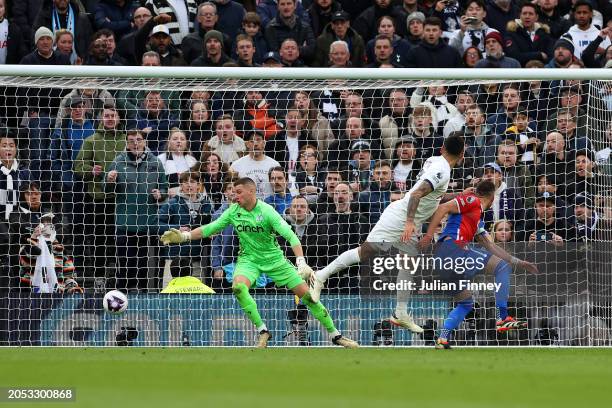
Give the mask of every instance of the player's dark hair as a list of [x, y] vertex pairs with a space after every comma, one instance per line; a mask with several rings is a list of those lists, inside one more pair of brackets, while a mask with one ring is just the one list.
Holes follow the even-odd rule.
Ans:
[[460, 156], [463, 153], [465, 144], [464, 138], [460, 132], [454, 132], [444, 139], [443, 145], [447, 153], [448, 153], [456, 157]]
[[243, 186], [250, 186], [254, 188], [256, 188], [256, 184], [255, 181], [248, 177], [241, 177], [243, 178], [239, 178], [234, 184], [235, 187], [242, 185]]
[[483, 180], [478, 183], [475, 187], [475, 193], [477, 196], [484, 197], [489, 196], [494, 194], [496, 189], [494, 184], [492, 181], [488, 180]]

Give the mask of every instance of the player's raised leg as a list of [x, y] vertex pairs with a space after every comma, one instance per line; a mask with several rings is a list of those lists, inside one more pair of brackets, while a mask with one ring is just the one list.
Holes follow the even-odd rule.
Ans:
[[351, 266], [361, 262], [361, 247], [357, 247], [346, 251], [340, 254], [337, 258], [324, 268], [316, 272], [310, 276], [302, 276], [302, 278], [309, 280], [310, 286], [310, 294], [313, 301], [317, 303], [320, 299], [320, 294], [326, 280], [331, 276]]

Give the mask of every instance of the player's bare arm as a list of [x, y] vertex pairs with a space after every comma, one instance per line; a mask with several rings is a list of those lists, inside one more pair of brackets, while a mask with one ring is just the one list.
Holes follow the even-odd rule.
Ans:
[[415, 227], [414, 218], [420, 202], [421, 198], [426, 196], [433, 191], [433, 187], [430, 182], [426, 181], [422, 181], [414, 191], [410, 193], [410, 196], [407, 209], [407, 217], [405, 223], [404, 231], [399, 239], [403, 242], [409, 242], [414, 231]]
[[434, 236], [435, 231], [440, 225], [443, 219], [449, 214], [456, 214], [460, 212], [457, 201], [453, 199], [452, 201], [449, 201], [439, 206], [435, 213], [433, 214], [429, 223], [427, 231], [419, 241], [418, 246], [420, 250], [424, 250], [431, 242]]

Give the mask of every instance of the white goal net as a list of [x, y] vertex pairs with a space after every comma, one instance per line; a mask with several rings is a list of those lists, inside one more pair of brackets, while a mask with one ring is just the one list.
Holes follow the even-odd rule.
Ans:
[[[234, 299], [231, 288], [239, 252], [236, 231], [229, 227], [213, 237], [181, 245], [164, 246], [158, 237], [170, 228], [189, 230], [214, 221], [235, 200], [233, 185], [240, 176], [254, 179], [259, 199], [273, 206], [300, 238], [308, 264], [319, 271], [344, 252], [362, 244], [389, 204], [401, 199], [414, 184], [427, 158], [439, 155], [446, 137], [460, 135], [465, 143], [465, 156], [452, 171], [447, 193], [459, 194], [485, 179], [495, 183], [495, 199], [483, 216], [484, 227], [499, 247], [538, 266], [539, 274], [512, 269], [509, 314], [527, 322], [527, 328], [507, 333], [495, 332], [494, 276], [479, 274], [472, 279], [475, 308], [451, 337], [457, 345], [572, 346], [610, 345], [612, 318], [612, 268], [609, 257], [612, 247], [612, 80], [590, 79], [580, 70], [558, 70], [554, 78], [530, 70], [487, 70], [485, 79], [465, 79], [445, 73], [386, 70], [341, 71], [310, 70], [255, 70], [232, 69], [221, 78], [212, 70], [193, 71], [138, 68], [118, 78], [80, 69], [78, 76], [56, 71], [0, 76], [0, 211], [0, 345], [165, 346], [251, 346], [257, 333]], [[321, 298], [341, 332], [365, 345], [431, 346], [453, 304], [452, 294], [435, 285], [436, 277], [417, 270], [407, 306], [424, 333], [418, 336], [388, 323], [396, 305], [396, 293], [388, 284], [398, 275], [394, 266], [377, 270], [365, 262], [345, 269], [327, 279]], [[263, 273], [253, 284], [252, 294], [273, 337], [272, 345], [330, 345], [324, 329], [292, 294]], [[128, 294], [127, 312], [115, 316], [102, 310], [102, 296], [114, 288]], [[278, 236], [279, 247], [296, 263], [288, 242]]]

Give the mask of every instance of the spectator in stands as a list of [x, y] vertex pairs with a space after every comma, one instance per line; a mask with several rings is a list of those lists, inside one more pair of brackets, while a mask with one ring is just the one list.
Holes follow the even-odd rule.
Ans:
[[189, 150], [189, 145], [188, 140], [184, 132], [177, 128], [170, 128], [168, 139], [165, 145], [165, 152], [160, 154], [158, 157], [163, 166], [168, 184], [168, 194], [169, 198], [176, 196], [181, 188], [179, 180], [182, 174], [195, 170], [198, 162]]
[[338, 119], [331, 122], [333, 128], [338, 134], [346, 128], [346, 121], [352, 117], [360, 118], [362, 121], [362, 127], [367, 130], [368, 133], [365, 138], [379, 141], [380, 137], [380, 130], [378, 122], [370, 115], [366, 114], [362, 95], [353, 91], [346, 91], [339, 94], [342, 105], [342, 114]]
[[[213, 207], [204, 191], [199, 174], [191, 171], [186, 171], [179, 176], [180, 189], [178, 194], [172, 197], [165, 203], [159, 207], [159, 212], [157, 216], [157, 230], [154, 234], [159, 235], [172, 228], [187, 231], [210, 222]], [[193, 241], [179, 245], [165, 246], [161, 256], [171, 261], [170, 270], [172, 277], [188, 276], [192, 275], [192, 262], [202, 260], [204, 246], [202, 242]]]
[[432, 125], [437, 133], [442, 133], [447, 121], [459, 113], [455, 106], [449, 102], [447, 95], [447, 87], [442, 85], [431, 85], [426, 88], [424, 87], [417, 87], [410, 97], [410, 105], [413, 109], [419, 106], [427, 106], [431, 109], [432, 115]]
[[169, 20], [157, 24], [167, 24], [172, 41], [175, 45], [180, 46], [185, 37], [194, 31], [194, 24], [197, 14], [197, 0], [179, 0], [175, 2], [174, 0], [144, 0], [143, 5], [149, 9], [154, 16], [158, 16], [164, 14], [169, 16]]
[[152, 13], [145, 7], [139, 7], [134, 11], [131, 31], [122, 37], [119, 41], [117, 47], [117, 54], [126, 60], [126, 65], [140, 65], [141, 61], [137, 61], [135, 57], [136, 50], [135, 47], [135, 38], [136, 34], [152, 17]]
[[206, 143], [210, 140], [213, 134], [213, 127], [208, 106], [206, 102], [192, 101], [189, 108], [188, 128], [187, 132], [189, 136], [190, 146], [190, 150], [194, 153], [196, 157], [200, 157], [201, 153], [205, 148]]
[[213, 152], [204, 152], [201, 161], [202, 164], [200, 168], [204, 189], [216, 210], [220, 206], [223, 201], [223, 180], [229, 173], [229, 167], [227, 163], [223, 162], [220, 156]]
[[569, 20], [565, 19], [562, 14], [558, 5], [558, 0], [537, 0], [539, 18], [540, 23], [548, 25], [550, 28], [550, 32], [553, 39], [558, 39], [569, 29], [572, 24]]
[[141, 107], [138, 111], [135, 120], [135, 126], [130, 125], [129, 128], [135, 128], [139, 129], [146, 139], [148, 147], [153, 155], [158, 155], [165, 148], [164, 144], [168, 137], [170, 129], [178, 126], [178, 121], [176, 116], [168, 109], [165, 101], [162, 97], [160, 91], [148, 91], [145, 97]]
[[231, 164], [230, 169], [235, 172], [241, 177], [248, 177], [254, 180], [256, 184], [256, 189], [257, 197], [262, 200], [273, 193], [271, 187], [268, 173], [271, 168], [281, 166], [278, 162], [264, 153], [266, 144], [264, 135], [259, 131], [253, 130], [245, 133], [245, 138], [248, 154], [237, 160]]
[[[342, 6], [334, 0], [314, 0], [307, 11], [309, 16], [310, 22], [315, 38], [319, 37], [322, 33], [327, 25], [332, 21], [334, 15], [338, 12], [342, 12]], [[347, 13], [347, 18], [350, 19], [350, 17]]]
[[595, 156], [591, 150], [580, 150], [575, 153], [575, 180], [567, 188], [567, 202], [573, 203], [577, 195], [582, 194], [593, 200], [596, 204], [600, 202], [602, 196], [609, 193], [612, 188], [612, 178], [607, 175], [599, 173], [595, 160]]
[[314, 58], [315, 44], [315, 38], [309, 23], [296, 14], [296, 0], [278, 0], [278, 14], [266, 25], [265, 32], [265, 38], [270, 49], [274, 51], [279, 51], [282, 43], [288, 38], [293, 38], [299, 46], [299, 53], [304, 61], [308, 63]]
[[140, 62], [147, 51], [154, 51], [158, 53], [160, 57], [160, 62], [162, 66], [185, 66], [186, 63], [181, 52], [173, 41], [168, 27], [166, 23], [171, 19], [167, 14], [161, 14], [152, 18], [144, 24], [140, 30], [136, 33], [134, 42], [135, 48], [135, 59]]
[[402, 197], [399, 189], [393, 181], [393, 172], [389, 161], [376, 161], [373, 167], [371, 174], [371, 180], [368, 189], [359, 193], [357, 197], [357, 201], [359, 205], [360, 212], [367, 215], [371, 226], [377, 223], [384, 209], [392, 202]]
[[576, 118], [569, 109], [560, 109], [556, 115], [556, 126], [553, 128], [563, 135], [565, 142], [567, 151], [573, 151], [592, 148], [591, 142], [589, 139], [584, 133], [586, 129], [578, 129], [577, 126]]
[[[264, 57], [269, 51], [267, 43], [262, 32], [261, 19], [255, 12], [247, 12], [242, 21], [242, 28], [237, 35], [243, 34], [249, 36], [252, 40], [255, 49], [254, 60], [255, 64], [262, 64], [264, 61]], [[237, 58], [236, 50], [232, 50], [232, 57]]]
[[[357, 32], [364, 40], [366, 42], [372, 39], [376, 36], [379, 19], [384, 16], [388, 16], [394, 19], [396, 27], [405, 24], [405, 16], [403, 15], [400, 7], [395, 5], [389, 0], [375, 0], [373, 5], [365, 10], [354, 20], [353, 26]], [[405, 30], [403, 30], [401, 34], [405, 34]]]
[[120, 66], [121, 64], [115, 60], [111, 59], [107, 51], [107, 44], [105, 40], [101, 38], [96, 38], [98, 39], [93, 39], [89, 47], [89, 51], [88, 55], [84, 59], [83, 65], [104, 66]]
[[[555, 178], [555, 183], [561, 185], [568, 185], [573, 182], [570, 174], [574, 170], [573, 157], [567, 149], [564, 137], [561, 133], [554, 131], [547, 134], [544, 146], [544, 150], [540, 156], [539, 162], [540, 164], [536, 174], [545, 174]], [[561, 192], [554, 192], [558, 194]]]
[[254, 129], [261, 130], [265, 138], [268, 139], [274, 136], [280, 131], [280, 127], [276, 121], [275, 114], [270, 107], [270, 103], [264, 99], [263, 95], [260, 91], [245, 91], [244, 96], [243, 108], [235, 110], [234, 119], [237, 128], [240, 133], [244, 134]]
[[107, 29], [112, 31], [120, 39], [131, 31], [132, 27], [132, 22], [135, 9], [134, 3], [127, 0], [100, 0], [97, 4], [95, 10], [95, 25], [96, 29]]
[[452, 34], [455, 30], [459, 28], [460, 21], [459, 12], [461, 11], [461, 7], [458, 1], [450, 0], [452, 1], [435, 1], [429, 15], [439, 18], [443, 24], [444, 37], [447, 37]]
[[328, 154], [328, 162], [332, 167], [345, 168], [348, 166], [348, 162], [352, 159], [350, 152], [351, 147], [353, 143], [359, 140], [370, 140], [371, 144], [370, 148], [376, 152], [380, 152], [381, 148], [379, 140], [369, 137], [364, 128], [362, 119], [358, 117], [350, 117], [345, 121], [346, 125], [343, 136], [329, 145]]
[[223, 114], [215, 123], [215, 135], [207, 143], [208, 148], [213, 152], [219, 155], [222, 161], [222, 162], [230, 164], [242, 157], [247, 149], [244, 140], [238, 136], [236, 134], [234, 123], [231, 116], [227, 114]]
[[564, 38], [560, 38], [562, 39], [557, 40], [553, 48], [553, 58], [546, 64], [545, 68], [567, 68], [575, 61], [574, 52], [575, 48], [572, 42]]
[[532, 208], [528, 211], [525, 221], [515, 229], [517, 240], [522, 241], [528, 241], [534, 244], [537, 242], [548, 242], [555, 246], [563, 246], [565, 242], [574, 240], [576, 235], [575, 226], [568, 221], [565, 217], [558, 216], [555, 196], [547, 191], [537, 196], [535, 202], [535, 214]]
[[529, 127], [529, 114], [526, 107], [524, 105], [519, 107], [513, 119], [513, 124], [505, 132], [503, 136], [504, 139], [511, 139], [517, 146], [521, 156], [520, 161], [528, 166], [533, 173], [536, 158], [538, 153], [541, 149], [541, 143], [536, 130]]
[[494, 162], [485, 164], [482, 179], [490, 181], [494, 183], [496, 189], [493, 203], [491, 207], [484, 212], [482, 219], [485, 223], [487, 229], [489, 229], [493, 223], [501, 219], [505, 219], [513, 222], [522, 220], [524, 215], [524, 203], [518, 191], [513, 188], [508, 187], [504, 180], [504, 176], [502, 170], [498, 164]]
[[[577, 0], [572, 7], [572, 15], [575, 23], [566, 33], [562, 35], [562, 38], [572, 42], [574, 49], [574, 57], [579, 60], [582, 56], [582, 53], [590, 43], [598, 38], [601, 28], [593, 23], [593, 6], [589, 0]], [[601, 43], [596, 53], [600, 54], [604, 53], [607, 47], [611, 45], [610, 39], [606, 38]]]
[[329, 66], [332, 68], [351, 68], [351, 57], [349, 48], [348, 44], [344, 41], [338, 40], [330, 44], [329, 49]]
[[110, 59], [116, 62], [121, 65], [128, 65], [127, 60], [125, 59], [116, 52], [117, 48], [117, 43], [116, 36], [111, 30], [107, 29], [102, 29], [93, 34], [93, 39], [100, 38], [105, 41], [106, 45], [107, 53]]
[[[423, 24], [425, 20], [425, 16], [422, 12], [418, 11], [414, 11], [407, 15], [406, 22], [408, 33], [405, 39], [410, 45], [412, 47], [416, 46], [421, 42], [423, 35]], [[404, 7], [406, 6], [406, 2], [404, 2]], [[415, 4], [416, 7], [416, 1]]]
[[493, 241], [496, 243], [509, 243], [514, 242], [514, 238], [513, 223], [509, 221], [504, 219], [500, 219], [493, 223], [491, 230], [493, 237]]
[[[41, 224], [41, 217], [45, 214], [52, 212], [52, 206], [47, 203], [43, 203], [40, 185], [34, 181], [24, 181], [21, 184], [19, 190], [20, 195], [18, 208], [10, 214], [10, 241], [14, 244], [12, 249], [8, 250], [8, 246], [4, 246], [0, 249], [3, 256], [9, 254], [14, 255], [18, 253], [18, 245], [26, 240], [23, 238], [29, 238], [32, 232], [37, 226]], [[9, 243], [9, 235], [8, 230], [3, 230], [0, 240], [3, 244]], [[60, 240], [64, 240], [61, 238], [63, 223], [59, 222], [56, 226], [56, 233], [60, 236]], [[5, 221], [3, 216], [0, 225], [8, 226], [5, 224], [1, 224]], [[59, 215], [55, 221], [59, 221]]]
[[159, 160], [146, 146], [145, 136], [138, 130], [128, 130], [126, 138], [126, 151], [120, 154], [114, 159], [105, 175], [104, 192], [109, 193], [115, 193], [115, 203], [116, 207], [115, 220], [118, 267], [116, 288], [124, 290], [146, 290], [148, 285], [147, 276], [148, 246], [149, 230], [153, 222], [153, 218], [158, 212], [158, 205], [164, 198], [167, 192], [167, 182], [162, 164]]
[[477, 47], [481, 53], [485, 54], [485, 37], [488, 34], [497, 30], [491, 28], [484, 21], [486, 14], [485, 3], [481, 0], [472, 0], [467, 2], [464, 15], [460, 17], [459, 25], [459, 29], [453, 32], [448, 43], [462, 54], [470, 47]]
[[474, 104], [467, 108], [465, 116], [465, 125], [462, 131], [465, 141], [465, 157], [471, 159], [476, 168], [481, 168], [484, 164], [495, 160], [497, 147], [501, 141], [501, 137], [491, 132], [490, 128], [485, 125], [485, 119], [482, 108], [478, 105]]
[[372, 61], [365, 67], [370, 68], [393, 67], [402, 67], [393, 60], [394, 51], [391, 39], [384, 36], [378, 35], [374, 40], [374, 55]]
[[506, 29], [509, 22], [519, 17], [519, 8], [517, 4], [510, 0], [493, 0], [488, 2], [486, 10], [486, 15], [485, 20], [490, 27], [500, 32], [504, 37], [506, 34]]
[[93, 31], [88, 17], [81, 7], [79, 2], [72, 0], [47, 0], [42, 2], [41, 7], [34, 22], [33, 27], [39, 28], [44, 27], [50, 28], [52, 32], [52, 39], [54, 33], [61, 29], [66, 29], [74, 34], [74, 52], [79, 56], [84, 57], [87, 53]]
[[73, 52], [73, 47], [74, 35], [69, 31], [64, 29], [60, 29], [55, 33], [55, 37], [54, 41], [56, 50], [70, 59], [71, 64], [76, 65], [82, 65], [83, 59]]
[[454, 106], [456, 108], [456, 112], [451, 116], [448, 119], [443, 129], [443, 136], [446, 137], [452, 133], [456, 131], [460, 131], [465, 124], [465, 114], [468, 108], [476, 102], [475, 97], [472, 93], [467, 90], [462, 90], [457, 92], [456, 100]]
[[582, 91], [580, 86], [567, 86], [561, 88], [559, 92], [558, 110], [549, 114], [546, 129], [549, 131], [556, 129], [557, 115], [560, 111], [568, 110], [572, 115], [575, 120], [577, 127], [582, 134], [586, 136], [587, 122], [587, 116], [586, 111], [583, 107]]
[[560, 176], [564, 176], [566, 175], [545, 174], [541, 173], [536, 178], [536, 196], [537, 196], [545, 192], [555, 195], [555, 200], [556, 210], [559, 215], [568, 219], [574, 216], [572, 207], [567, 204], [566, 197], [566, 187], [574, 183], [574, 175], [567, 175], [568, 179], [567, 181], [558, 182], [556, 177]]
[[477, 63], [482, 60], [483, 56], [482, 52], [476, 47], [472, 46], [467, 48], [463, 54], [463, 59], [462, 57], [464, 67], [469, 68], [475, 68]]
[[89, 88], [87, 89], [74, 89], [69, 94], [62, 98], [55, 122], [55, 128], [59, 128], [62, 126], [62, 122], [69, 114], [69, 106], [67, 106], [73, 98], [77, 97], [81, 98], [85, 110], [84, 115], [89, 119], [93, 121], [97, 124], [99, 119], [102, 115], [103, 109], [107, 106], [115, 106], [115, 99], [109, 91], [102, 89], [97, 89]]
[[515, 142], [507, 139], [501, 142], [497, 148], [497, 157], [496, 162], [500, 167], [502, 171], [504, 179], [508, 187], [513, 189], [517, 192], [516, 196], [524, 198], [526, 208], [532, 207], [533, 203], [533, 198], [535, 194], [534, 182], [528, 166], [518, 162], [518, 149]]
[[124, 151], [126, 147], [126, 137], [119, 113], [113, 106], [106, 105], [101, 113], [101, 123], [94, 134], [85, 138], [76, 158], [74, 166], [74, 173], [84, 182], [86, 191], [84, 211], [85, 239], [88, 246], [93, 247], [94, 265], [102, 273], [98, 274], [96, 270], [95, 276], [104, 276], [104, 269], [115, 256], [113, 219], [115, 212], [114, 195], [105, 193], [103, 187], [104, 177], [116, 156]]
[[499, 32], [492, 31], [486, 35], [485, 40], [486, 57], [477, 62], [475, 68], [521, 68], [520, 62], [515, 59], [505, 55], [503, 49], [503, 39]]
[[[82, 190], [80, 186], [80, 179], [74, 177], [73, 169], [78, 155], [85, 139], [94, 134], [96, 130], [94, 121], [85, 115], [85, 107], [83, 99], [79, 96], [75, 96], [66, 104], [68, 116], [62, 120], [61, 127], [55, 129], [52, 138], [51, 150], [52, 168], [55, 177], [55, 181], [61, 185], [61, 191], [65, 193], [62, 198], [62, 202], [64, 206], [65, 213], [70, 213], [72, 209], [72, 205], [78, 202]], [[73, 197], [72, 192], [78, 193]]]
[[297, 91], [294, 95], [294, 105], [299, 110], [301, 118], [303, 121], [303, 128], [310, 133], [310, 135], [317, 143], [319, 152], [323, 154], [322, 159], [324, 159], [329, 145], [334, 139], [334, 135], [331, 129], [329, 120], [321, 114], [311, 97], [311, 94], [305, 91]]
[[71, 65], [70, 57], [63, 54], [53, 48], [54, 39], [53, 34], [47, 27], [41, 27], [35, 32], [34, 41], [36, 48], [34, 51], [26, 55], [21, 59], [20, 64], [33, 65]]
[[442, 23], [437, 17], [428, 17], [424, 23], [424, 28], [423, 39], [420, 44], [411, 49], [407, 54], [405, 58], [405, 67], [412, 68], [457, 68], [463, 66], [461, 56], [456, 49], [448, 45], [441, 39], [442, 33]]
[[[283, 218], [289, 223], [300, 240], [306, 242], [312, 235], [316, 233], [316, 226], [314, 222], [315, 215], [309, 208], [307, 199], [303, 195], [294, 196], [290, 205], [283, 214]], [[307, 248], [306, 252], [309, 253], [310, 250]], [[311, 263], [312, 263], [316, 262], [314, 258]]]
[[375, 161], [372, 160], [371, 145], [367, 140], [357, 140], [351, 144], [350, 153], [351, 160], [348, 163], [349, 176], [348, 179], [352, 191], [355, 192], [366, 191], [370, 185], [370, 181]]
[[600, 68], [605, 67], [608, 62], [612, 59], [612, 47], [609, 45], [605, 50], [605, 52], [597, 54], [600, 49], [601, 51], [601, 44], [606, 40], [610, 41], [612, 38], [612, 28], [608, 26], [602, 29], [599, 34], [584, 50], [581, 58], [587, 68]]
[[277, 212], [282, 215], [290, 205], [293, 197], [289, 190], [288, 186], [287, 177], [283, 168], [281, 167], [274, 167], [269, 170], [268, 175], [273, 193], [265, 198], [264, 201], [274, 207]]
[[31, 50], [36, 43], [32, 43], [34, 37], [34, 33], [39, 27], [34, 24], [36, 18], [41, 7], [43, 0], [22, 0], [18, 1], [12, 1], [12, 6], [7, 7], [5, 2], [5, 13], [12, 16], [13, 21], [19, 26], [22, 34], [22, 38], [24, 42], [24, 46], [27, 50]]
[[[328, 213], [318, 213], [316, 233], [312, 241], [307, 241], [307, 247], [315, 250], [312, 258], [317, 260], [316, 266], [320, 268], [326, 265], [344, 251], [355, 247], [364, 240], [369, 229], [368, 220], [357, 212], [352, 211], [354, 196], [347, 182], [339, 182], [335, 188], [333, 194], [334, 209]], [[345, 290], [355, 290], [359, 289], [358, 274], [358, 265], [344, 270], [342, 274], [330, 278], [327, 282], [326, 287], [333, 290], [337, 290], [341, 288]]]
[[398, 189], [403, 192], [408, 191], [413, 185], [422, 166], [421, 160], [417, 159], [418, 154], [417, 149], [417, 142], [412, 136], [403, 136], [395, 142], [395, 149], [393, 153], [391, 166], [393, 173], [393, 180]]
[[265, 150], [272, 158], [281, 164], [290, 175], [295, 176], [297, 163], [299, 159], [299, 152], [302, 147], [308, 144], [309, 145], [317, 146], [317, 142], [311, 138], [307, 131], [302, 128], [304, 124], [299, 111], [296, 107], [290, 107], [285, 116], [285, 128], [276, 135], [267, 141]]
[[300, 52], [298, 44], [295, 40], [291, 38], [286, 38], [282, 43], [279, 50], [279, 54], [281, 62], [284, 67], [303, 67], [304, 65], [303, 61], [300, 58]]
[[[371, 63], [384, 61], [400, 67], [405, 65], [404, 57], [412, 47], [408, 42], [395, 33], [397, 32], [394, 19], [388, 16], [382, 16], [377, 23], [377, 29], [378, 33], [376, 37], [368, 42], [366, 48], [367, 60]], [[380, 37], [388, 38], [391, 42], [391, 46], [392, 52], [390, 57], [377, 55], [377, 50], [376, 43]]]
[[0, 24], [2, 27], [0, 30], [0, 64], [18, 64], [21, 60], [23, 56], [27, 53], [26, 40], [23, 35], [21, 28], [14, 20], [7, 17], [7, 13], [6, 0], [0, 0]]
[[601, 241], [610, 239], [610, 233], [612, 230], [610, 220], [602, 218], [596, 209], [593, 200], [586, 195], [580, 194], [575, 197], [574, 215], [576, 227], [576, 237], [578, 241], [595, 240]]
[[333, 212], [335, 207], [333, 199], [333, 193], [337, 185], [344, 180], [344, 172], [336, 168], [328, 168], [326, 172], [323, 192], [319, 196], [316, 202], [310, 205], [311, 209], [318, 215]]
[[408, 98], [405, 90], [397, 88], [390, 91], [388, 99], [388, 114], [382, 117], [379, 122], [381, 131], [381, 138], [385, 151], [385, 157], [390, 160], [394, 154], [398, 138], [406, 134], [410, 129], [410, 108]]
[[238, 35], [241, 25], [246, 14], [244, 6], [238, 2], [231, 0], [212, 0], [216, 6], [218, 17], [217, 25], [220, 32], [227, 34], [230, 39], [234, 39]]
[[343, 41], [348, 45], [351, 65], [353, 67], [362, 67], [364, 62], [365, 52], [364, 42], [360, 35], [351, 27], [350, 16], [345, 11], [337, 11], [331, 17], [331, 22], [324, 27], [323, 31], [317, 38], [315, 56], [313, 63], [314, 66], [321, 67], [329, 66], [331, 61], [331, 44], [339, 40]]
[[320, 168], [319, 163], [318, 152], [316, 146], [307, 144], [301, 147], [298, 165], [296, 173], [295, 182], [296, 187], [301, 195], [307, 200], [309, 204], [316, 202], [323, 189], [325, 182], [325, 172]]
[[[217, 288], [229, 286], [229, 280], [231, 280], [234, 264], [238, 254], [239, 248], [238, 239], [233, 227], [229, 224], [220, 234], [216, 234], [212, 239], [211, 252], [211, 265], [213, 272], [213, 287]], [[212, 220], [216, 220], [229, 206], [235, 202], [234, 183], [239, 177], [234, 173], [228, 173], [223, 180], [223, 200], [220, 207], [213, 213]], [[227, 272], [229, 272], [228, 281], [223, 280]]]
[[[498, 109], [496, 113], [489, 116], [486, 122], [488, 126], [490, 126], [493, 132], [498, 135], [502, 135], [508, 127], [512, 125], [515, 114], [522, 102], [520, 91], [517, 85], [513, 84], [506, 84], [503, 88], [501, 105]], [[528, 125], [533, 129], [537, 129], [537, 125], [532, 121]]]
[[261, 66], [254, 61], [256, 50], [253, 40], [251, 37], [245, 34], [239, 34], [236, 38], [236, 49], [235, 51], [238, 65], [244, 67], [256, 67]]
[[[24, 163], [19, 161], [18, 156], [16, 138], [12, 135], [3, 130], [0, 133], [0, 195], [6, 198], [0, 202], [0, 225], [7, 221], [11, 213], [18, 210], [19, 204], [19, 193], [20, 185], [30, 179], [30, 175]], [[8, 226], [5, 223], [0, 234], [7, 231]]]
[[191, 62], [191, 66], [210, 66], [219, 67], [229, 62], [233, 62], [224, 51], [223, 46], [223, 34], [215, 30], [210, 30], [205, 34], [203, 43], [204, 47], [204, 51], [202, 55]]
[[523, 67], [531, 60], [535, 60], [547, 63], [552, 58], [554, 41], [550, 34], [550, 28], [546, 25], [538, 22], [537, 6], [533, 3], [525, 3], [521, 5], [519, 19], [509, 22], [507, 26], [507, 32], [505, 46], [505, 50], [508, 56], [514, 58], [520, 62]]
[[[277, 17], [279, 13], [279, 9], [278, 0], [262, 0], [258, 2], [256, 10], [256, 14], [260, 16], [261, 20], [261, 25], [264, 29], [269, 24], [271, 20]], [[305, 23], [310, 24], [309, 16], [306, 10], [303, 6], [301, 1], [296, 4], [295, 14], [302, 19]]]
[[40, 218], [40, 224], [21, 237], [21, 247], [19, 251], [20, 269], [20, 278], [22, 285], [31, 287], [33, 293], [61, 293], [65, 294], [84, 293], [76, 281], [76, 271], [73, 261], [67, 254], [64, 245], [59, 242], [53, 221], [54, 213], [45, 213]]
[[190, 64], [196, 59], [206, 54], [206, 46], [205, 35], [211, 31], [217, 31], [219, 34], [217, 38], [221, 37], [220, 45], [223, 49], [223, 53], [228, 55], [231, 53], [234, 36], [230, 37], [224, 30], [217, 25], [219, 18], [217, 11], [217, 6], [211, 1], [202, 2], [198, 7], [198, 16], [197, 18], [199, 25], [198, 29], [193, 33], [185, 37], [181, 45], [181, 49], [186, 62]]
[[418, 150], [421, 154], [421, 156], [417, 158], [424, 160], [432, 156], [440, 154], [440, 150], [443, 143], [443, 137], [439, 135], [433, 125], [434, 119], [434, 115], [433, 110], [429, 104], [420, 104], [414, 108], [410, 116], [410, 126], [407, 135], [414, 137], [417, 143]]

